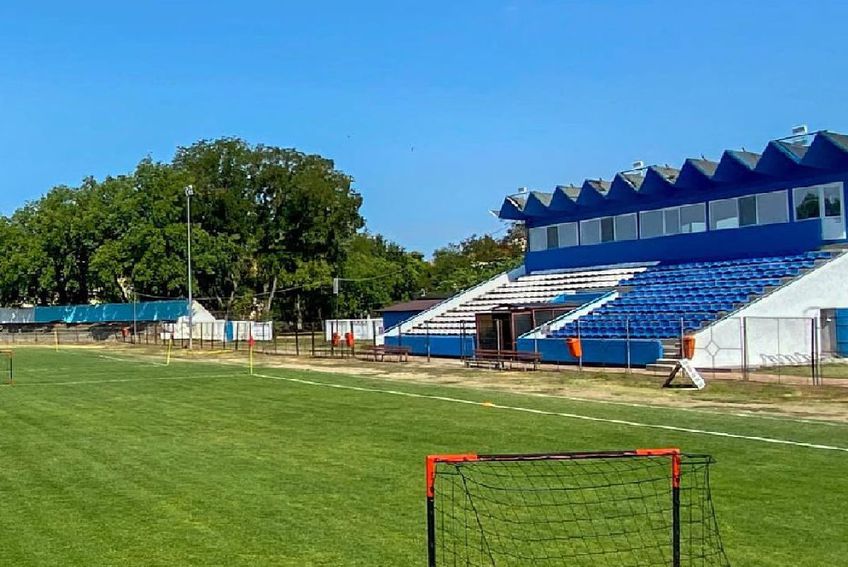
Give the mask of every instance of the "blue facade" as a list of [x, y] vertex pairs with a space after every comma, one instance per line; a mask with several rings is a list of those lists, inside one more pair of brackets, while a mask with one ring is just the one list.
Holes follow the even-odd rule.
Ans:
[[386, 311], [382, 313], [383, 325], [383, 329], [389, 329], [419, 314], [421, 311]]
[[[523, 221], [530, 231], [567, 223], [578, 223], [577, 236], [570, 233], [565, 244], [534, 246], [526, 255], [526, 267], [530, 271], [643, 261], [688, 261], [761, 256], [771, 254], [790, 254], [818, 248], [824, 243], [846, 241], [845, 219], [846, 187], [848, 183], [848, 136], [829, 132], [820, 132], [813, 135], [769, 142], [762, 154], [743, 151], [725, 151], [718, 163], [702, 159], [689, 159], [678, 169], [653, 166], [636, 171], [617, 173], [611, 181], [587, 180], [579, 187], [558, 187], [551, 193], [530, 192], [506, 198], [500, 210], [500, 218]], [[704, 224], [710, 228], [712, 220], [710, 202], [785, 191], [787, 215], [784, 220], [758, 221], [747, 227], [712, 229], [661, 236], [645, 232], [639, 213], [689, 205], [704, 204]], [[794, 189], [842, 183], [838, 219], [824, 205], [819, 219], [797, 217]], [[605, 219], [609, 224], [612, 218], [633, 224], [630, 229], [639, 237], [610, 238], [609, 233], [584, 241], [582, 221]], [[590, 235], [596, 227], [586, 225]], [[818, 201], [827, 201], [823, 193]]]
[[822, 245], [821, 222], [818, 218], [801, 222], [748, 227], [661, 237], [642, 240], [636, 240], [531, 252], [525, 255], [525, 264], [528, 272], [573, 267], [614, 264], [628, 262], [711, 260], [761, 256], [773, 254], [792, 254], [815, 249]]

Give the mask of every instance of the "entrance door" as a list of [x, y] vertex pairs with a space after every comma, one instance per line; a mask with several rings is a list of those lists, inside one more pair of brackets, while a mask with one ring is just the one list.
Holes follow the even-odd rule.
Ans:
[[846, 231], [844, 213], [842, 187], [841, 183], [820, 186], [820, 214], [822, 221], [822, 238], [825, 240], [838, 240], [846, 238]]

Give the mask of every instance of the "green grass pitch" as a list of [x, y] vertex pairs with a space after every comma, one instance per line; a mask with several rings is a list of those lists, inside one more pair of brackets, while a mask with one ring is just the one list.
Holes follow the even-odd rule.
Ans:
[[[0, 387], [0, 565], [75, 566], [126, 565], [343, 565], [400, 566], [425, 564], [424, 457], [430, 453], [474, 451], [492, 453], [622, 449], [649, 446], [680, 446], [684, 451], [711, 453], [718, 461], [713, 471], [713, 492], [725, 546], [733, 566], [799, 566], [843, 565], [848, 554], [848, 452], [784, 445], [761, 441], [525, 412], [372, 391], [382, 389], [471, 400], [562, 413], [842, 447], [848, 447], [848, 426], [686, 412], [673, 409], [628, 407], [455, 388], [428, 386], [317, 372], [261, 369], [262, 376], [248, 376], [244, 367], [177, 361], [168, 366], [104, 355], [102, 350], [17, 349], [15, 385]], [[296, 382], [291, 378], [366, 388], [361, 391]]]

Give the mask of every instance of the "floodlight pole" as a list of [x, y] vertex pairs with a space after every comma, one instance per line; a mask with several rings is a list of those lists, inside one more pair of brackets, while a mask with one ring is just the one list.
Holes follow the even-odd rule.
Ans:
[[193, 185], [188, 185], [185, 189], [186, 200], [187, 204], [187, 262], [188, 292], [188, 310], [189, 342], [188, 347], [191, 351], [193, 347], [193, 300], [192, 277], [191, 250], [191, 198], [194, 194]]

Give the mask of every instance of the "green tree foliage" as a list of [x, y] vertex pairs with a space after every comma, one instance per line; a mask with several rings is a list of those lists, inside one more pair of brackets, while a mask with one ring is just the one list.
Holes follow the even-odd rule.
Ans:
[[[310, 321], [330, 317], [360, 317], [393, 302], [407, 300], [433, 291], [453, 293], [518, 264], [523, 248], [523, 231], [514, 228], [505, 238], [474, 237], [438, 250], [431, 261], [365, 230], [360, 211], [362, 200], [350, 176], [336, 169], [331, 160], [292, 149], [250, 144], [236, 138], [221, 138], [179, 148], [170, 163], [143, 159], [131, 173], [99, 180], [87, 178], [77, 187], [59, 186], [0, 221], [0, 305], [59, 304], [183, 297], [187, 294], [186, 186], [192, 185], [192, 273], [194, 294], [215, 311], [234, 317], [280, 318], [291, 321]], [[340, 295], [332, 294], [332, 280], [341, 278]]]
[[394, 301], [403, 301], [419, 296], [425, 291], [426, 279], [429, 267], [420, 253], [408, 252], [398, 245], [388, 241], [380, 235], [373, 235], [367, 232], [355, 235], [349, 242], [347, 256], [343, 269], [338, 300], [340, 312], [357, 317], [362, 317]]
[[452, 243], [435, 251], [432, 263], [429, 286], [433, 291], [443, 293], [455, 293], [477, 284], [505, 271], [513, 269], [521, 263], [525, 247], [524, 228], [518, 225], [512, 225], [503, 237], [498, 238], [488, 235], [471, 237], [457, 244]]

